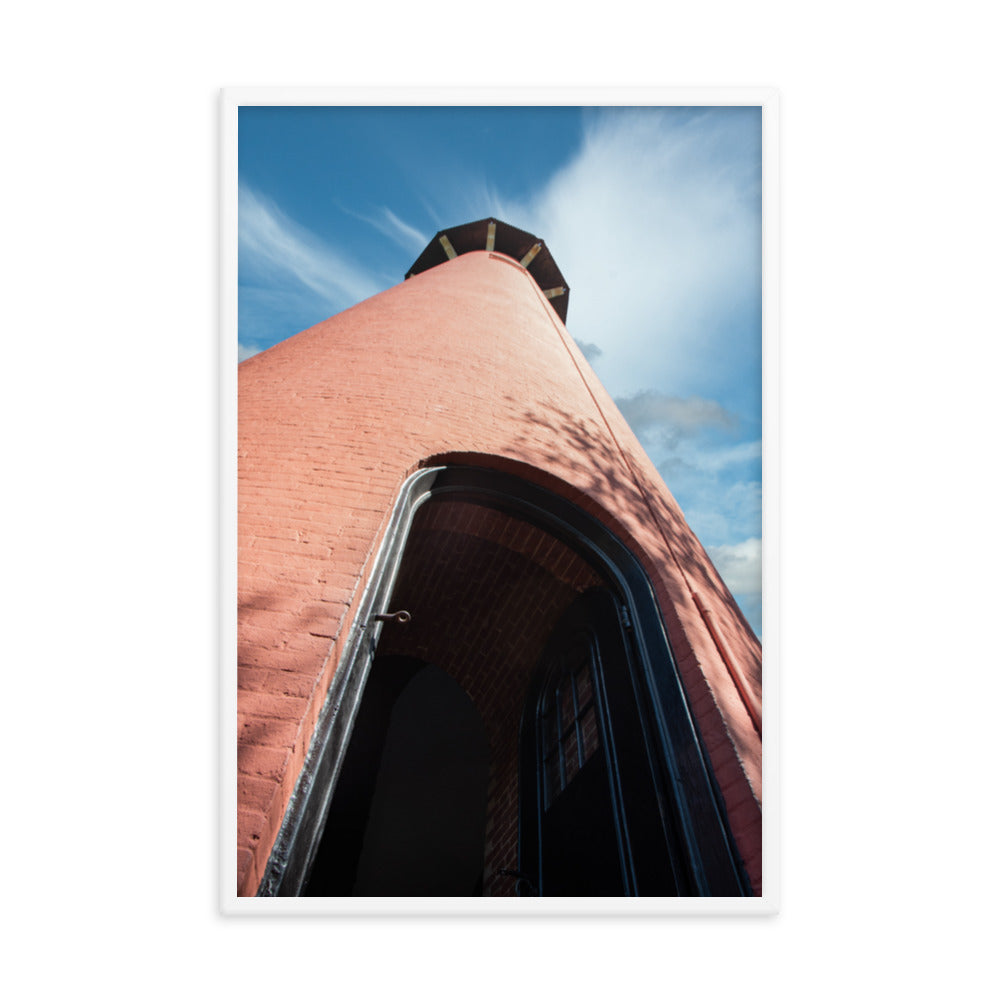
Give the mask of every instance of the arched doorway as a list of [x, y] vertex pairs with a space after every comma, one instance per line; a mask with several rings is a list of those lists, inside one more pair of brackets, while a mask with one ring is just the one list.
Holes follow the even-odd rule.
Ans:
[[[485, 894], [514, 894], [516, 879], [507, 872], [532, 869], [545, 894], [594, 894], [593, 887], [556, 874], [546, 856], [576, 829], [610, 817], [606, 844], [616, 837], [620, 874], [600, 882], [606, 894], [743, 895], [748, 888], [685, 696], [651, 586], [632, 554], [604, 525], [564, 498], [510, 474], [482, 468], [428, 469], [411, 477], [401, 495], [338, 668], [306, 764], [261, 885], [261, 895], [298, 895], [322, 885], [309, 875], [330, 836], [358, 836], [360, 820], [327, 824], [327, 816], [339, 817], [337, 799], [371, 771], [374, 752], [354, 752], [355, 734], [364, 732], [366, 681], [378, 686], [376, 667], [383, 657], [436, 664], [469, 696], [485, 725], [491, 756], [483, 866]], [[604, 667], [598, 677], [603, 745], [616, 748], [602, 779], [608, 800], [602, 807], [589, 800], [561, 824], [532, 805], [531, 771], [540, 765], [537, 737], [526, 745], [521, 718], [552, 671], [550, 649], [579, 616], [601, 622], [596, 649]], [[319, 892], [348, 895], [344, 872]], [[410, 624], [384, 619], [386, 611], [410, 611]]]

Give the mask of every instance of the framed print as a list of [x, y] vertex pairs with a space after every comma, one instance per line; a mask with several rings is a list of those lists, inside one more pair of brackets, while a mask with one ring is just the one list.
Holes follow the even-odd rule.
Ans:
[[766, 913], [777, 907], [773, 830], [765, 821], [774, 810], [773, 656], [764, 657], [765, 563], [773, 564], [772, 505], [764, 544], [764, 441], [773, 411], [764, 373], [774, 370], [775, 97], [766, 92], [337, 92], [232, 90], [223, 94], [223, 271], [225, 607], [222, 740], [222, 901], [226, 913]]

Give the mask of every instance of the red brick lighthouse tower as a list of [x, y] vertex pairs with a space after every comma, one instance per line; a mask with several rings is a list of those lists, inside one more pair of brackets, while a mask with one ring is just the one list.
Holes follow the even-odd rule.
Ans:
[[761, 893], [760, 645], [654, 467], [564, 327], [569, 289], [542, 240], [489, 218], [438, 234], [400, 284], [242, 363], [239, 376], [238, 891], [239, 895], [376, 895], [735, 896]]

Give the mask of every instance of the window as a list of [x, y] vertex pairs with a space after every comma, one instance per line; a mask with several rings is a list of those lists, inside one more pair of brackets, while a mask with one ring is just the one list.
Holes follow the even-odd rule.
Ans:
[[522, 734], [521, 845], [520, 870], [541, 896], [676, 895], [683, 891], [678, 846], [657, 757], [650, 741], [633, 644], [621, 617], [621, 602], [612, 591], [598, 587], [581, 595], [555, 626], [537, 667], [536, 683], [526, 705]]
[[601, 744], [594, 691], [594, 650], [590, 636], [581, 633], [576, 635], [574, 646], [560, 656], [561, 663], [553, 673], [539, 703], [539, 736], [543, 790], [543, 809], [548, 810], [557, 796], [570, 784], [591, 758]]

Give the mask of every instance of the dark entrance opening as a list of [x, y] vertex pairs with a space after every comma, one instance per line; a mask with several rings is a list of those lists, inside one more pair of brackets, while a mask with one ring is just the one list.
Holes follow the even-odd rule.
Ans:
[[[751, 891], [728, 828], [722, 801], [690, 712], [653, 588], [637, 560], [609, 529], [575, 504], [514, 475], [478, 468], [423, 469], [404, 486], [344, 649], [310, 751], [259, 890], [260, 895], [509, 895], [521, 882], [548, 895], [744, 895]], [[478, 775], [460, 797], [422, 784], [412, 769], [420, 727], [444, 702], [445, 681], [417, 675], [431, 662], [450, 679], [486, 732], [481, 741], [456, 707], [439, 725], [453, 756], [477, 760]], [[385, 619], [386, 611], [409, 611], [408, 624]], [[441, 861], [478, 852], [477, 865]], [[430, 750], [420, 771], [441, 773]], [[437, 857], [434, 845], [455, 842]], [[561, 770], [558, 787], [545, 776]]]
[[408, 657], [378, 657], [371, 668], [342, 772], [303, 895], [420, 896], [481, 895], [488, 772], [488, 743], [482, 721], [464, 690], [442, 670]]

